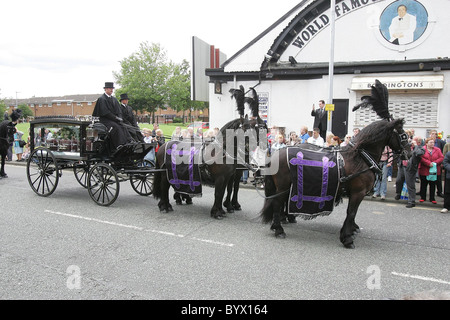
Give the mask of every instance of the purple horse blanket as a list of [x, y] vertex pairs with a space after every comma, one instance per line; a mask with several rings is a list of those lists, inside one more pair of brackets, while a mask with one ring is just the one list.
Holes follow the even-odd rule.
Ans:
[[336, 197], [339, 186], [339, 168], [337, 154], [330, 149], [325, 149], [319, 148], [316, 150], [304, 149], [300, 147], [290, 147], [286, 149], [288, 161], [292, 182], [288, 208], [290, 214], [298, 215], [305, 219], [312, 219], [321, 216], [329, 215], [334, 210]]
[[167, 170], [167, 177], [169, 182], [175, 190], [176, 192], [185, 194], [201, 196], [202, 192], [202, 188], [201, 177], [199, 168], [199, 164], [201, 164], [201, 157], [202, 143], [198, 143], [189, 141], [171, 141], [167, 143], [165, 158], [165, 166]]

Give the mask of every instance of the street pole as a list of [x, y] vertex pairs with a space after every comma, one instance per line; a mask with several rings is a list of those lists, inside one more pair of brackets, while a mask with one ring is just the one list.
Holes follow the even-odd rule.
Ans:
[[[335, 40], [335, 22], [336, 18], [335, 9], [336, 3], [335, 5], [335, 0], [331, 0], [330, 8], [331, 18], [330, 26], [331, 30], [330, 49], [329, 74], [329, 96], [328, 103], [333, 105], [333, 88], [334, 68], [334, 62]], [[328, 123], [327, 125], [328, 131], [332, 132], [332, 119], [333, 111], [328, 111]]]

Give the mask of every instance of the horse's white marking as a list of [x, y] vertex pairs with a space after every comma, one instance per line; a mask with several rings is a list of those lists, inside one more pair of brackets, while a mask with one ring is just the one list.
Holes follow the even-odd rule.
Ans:
[[406, 274], [403, 273], [391, 272], [392, 275], [409, 278], [417, 279], [426, 281], [435, 282], [443, 284], [447, 284], [450, 285], [450, 282], [448, 281], [423, 276]]
[[144, 229], [144, 228], [131, 225], [127, 225], [119, 223], [103, 220], [92, 218], [71, 214], [59, 212], [48, 210], [44, 210], [44, 212], [57, 215], [78, 219], [95, 222], [114, 226], [124, 228], [126, 228], [138, 231], [143, 231], [163, 235], [179, 238], [185, 238], [205, 243], [208, 243], [221, 246], [230, 247], [234, 247], [234, 244], [214, 241], [214, 240], [195, 238], [197, 237], [187, 237], [184, 235], [165, 231], [157, 230]]

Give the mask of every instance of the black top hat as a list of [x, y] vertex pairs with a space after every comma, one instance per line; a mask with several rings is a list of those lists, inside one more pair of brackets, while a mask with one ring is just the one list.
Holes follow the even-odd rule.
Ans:
[[129, 100], [128, 96], [125, 92], [125, 94], [121, 94], [120, 97], [120, 101], [125, 100]]
[[113, 88], [114, 90], [114, 83], [112, 82], [105, 82], [105, 86], [104, 89], [109, 88]]

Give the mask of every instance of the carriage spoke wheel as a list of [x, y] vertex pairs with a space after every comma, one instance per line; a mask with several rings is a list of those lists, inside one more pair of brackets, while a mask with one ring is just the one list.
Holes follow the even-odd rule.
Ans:
[[104, 163], [94, 165], [89, 172], [87, 183], [87, 186], [90, 197], [99, 205], [104, 206], [109, 206], [115, 202], [118, 196], [120, 188], [119, 179], [115, 170], [109, 165]]
[[135, 192], [142, 196], [148, 196], [152, 194], [153, 192], [153, 184], [154, 174], [152, 173], [140, 173], [138, 174], [134, 174], [130, 176], [130, 182], [132, 187]]
[[27, 162], [27, 176], [29, 184], [34, 192], [40, 196], [46, 197], [51, 195], [55, 190], [58, 184], [60, 173], [58, 169], [56, 160], [52, 152], [45, 148], [38, 148], [33, 151]]
[[78, 182], [82, 187], [87, 188], [88, 186], [88, 178], [90, 167], [86, 162], [82, 161], [83, 162], [76, 163], [73, 168], [75, 177]]

